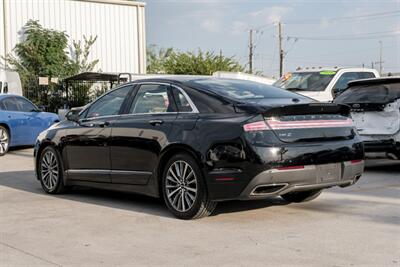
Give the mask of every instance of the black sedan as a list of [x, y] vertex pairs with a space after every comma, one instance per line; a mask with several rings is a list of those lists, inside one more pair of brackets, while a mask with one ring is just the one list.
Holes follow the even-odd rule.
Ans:
[[258, 199], [274, 196], [280, 196], [290, 202], [300, 202], [310, 200], [318, 196], [323, 189], [335, 186], [348, 186], [354, 184], [362, 175], [364, 164], [363, 145], [349, 117], [349, 108], [343, 105], [328, 103], [317, 103], [308, 98], [274, 87], [248, 81], [188, 76], [173, 76], [168, 78], [148, 79], [127, 83], [105, 94], [79, 112], [69, 114], [68, 119], [55, 125], [39, 135], [35, 148], [36, 174], [45, 192], [52, 194], [62, 193], [69, 187], [76, 185], [133, 192], [163, 198], [167, 206], [174, 215], [183, 219], [199, 218], [211, 214], [218, 201], [237, 199]]

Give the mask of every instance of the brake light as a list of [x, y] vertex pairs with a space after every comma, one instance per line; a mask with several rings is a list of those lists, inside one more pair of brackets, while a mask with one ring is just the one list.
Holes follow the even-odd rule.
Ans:
[[258, 122], [254, 122], [246, 124], [243, 127], [245, 132], [258, 131], [268, 130], [269, 129], [265, 121], [256, 121]]
[[287, 121], [282, 121], [275, 118], [270, 118], [266, 120], [266, 122], [272, 130], [296, 129], [313, 128], [324, 128], [345, 127], [349, 127], [353, 126], [353, 122], [352, 119], [338, 120], [309, 120]]
[[360, 163], [364, 160], [360, 159], [357, 159], [359, 160], [353, 160], [349, 161], [352, 163], [350, 164], [355, 164]]

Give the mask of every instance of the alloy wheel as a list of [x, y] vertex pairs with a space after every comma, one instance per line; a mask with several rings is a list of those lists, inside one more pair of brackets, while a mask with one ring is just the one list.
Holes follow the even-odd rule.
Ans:
[[0, 128], [0, 154], [3, 154], [7, 152], [9, 145], [9, 138], [8, 133], [4, 128]]
[[40, 168], [41, 174], [41, 178], [43, 182], [43, 184], [47, 190], [52, 191], [57, 185], [59, 177], [59, 165], [56, 156], [53, 151], [49, 150], [50, 151], [46, 151], [42, 158]]
[[165, 189], [167, 198], [172, 207], [177, 211], [181, 212], [185, 212], [191, 209], [196, 201], [198, 188], [197, 178], [191, 166], [186, 162], [182, 160], [174, 162], [169, 168], [167, 172], [166, 178]]

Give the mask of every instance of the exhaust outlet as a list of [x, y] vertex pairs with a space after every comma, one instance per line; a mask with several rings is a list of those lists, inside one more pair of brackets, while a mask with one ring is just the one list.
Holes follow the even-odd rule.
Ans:
[[270, 195], [274, 195], [286, 188], [289, 185], [286, 183], [282, 184], [277, 184], [263, 185], [259, 185], [254, 188], [251, 194], [252, 195], [259, 195], [265, 196]]

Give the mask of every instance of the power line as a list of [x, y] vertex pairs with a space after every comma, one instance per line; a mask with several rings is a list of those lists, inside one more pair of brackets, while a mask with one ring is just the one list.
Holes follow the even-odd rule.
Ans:
[[319, 40], [323, 41], [324, 40], [357, 40], [374, 39], [379, 38], [392, 37], [400, 34], [400, 33], [399, 29], [395, 31], [371, 32], [372, 33], [349, 34], [336, 35], [326, 36], [287, 36], [288, 39], [309, 40]]
[[378, 19], [392, 17], [398, 16], [400, 12], [400, 10], [393, 10], [395, 11], [391, 11], [376, 13], [371, 13], [362, 15], [354, 16], [335, 17], [325, 18], [311, 18], [307, 19], [291, 20], [285, 21], [286, 24], [310, 24], [319, 23], [323, 20], [327, 22], [332, 21], [336, 22], [341, 21], [357, 20], [372, 19]]

